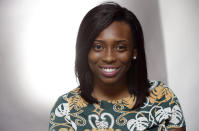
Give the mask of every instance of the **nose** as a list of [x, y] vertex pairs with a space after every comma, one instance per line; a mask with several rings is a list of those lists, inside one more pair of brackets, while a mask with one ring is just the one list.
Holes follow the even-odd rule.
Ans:
[[116, 55], [114, 51], [115, 50], [113, 50], [110, 48], [109, 48], [105, 50], [102, 60], [104, 60], [102, 61], [108, 64], [110, 63], [114, 63], [116, 60]]

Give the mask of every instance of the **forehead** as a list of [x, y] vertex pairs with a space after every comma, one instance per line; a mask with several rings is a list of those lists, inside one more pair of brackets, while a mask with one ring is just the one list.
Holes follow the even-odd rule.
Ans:
[[132, 39], [132, 34], [130, 26], [125, 22], [119, 21], [115, 21], [112, 23], [101, 32], [100, 33], [96, 38], [97, 39], [104, 39], [111, 40], [111, 39], [118, 40], [122, 40], [120, 39], [131, 41]]

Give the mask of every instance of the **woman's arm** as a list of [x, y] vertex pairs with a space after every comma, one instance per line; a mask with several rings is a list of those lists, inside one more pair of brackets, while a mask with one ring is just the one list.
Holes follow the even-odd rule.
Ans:
[[183, 128], [179, 128], [168, 130], [171, 131], [186, 131], [186, 128], [182, 127]]
[[67, 130], [68, 131], [68, 130], [73, 131], [76, 129], [76, 126], [74, 122], [72, 120], [71, 122], [70, 115], [69, 106], [67, 101], [62, 98], [62, 95], [57, 101], [51, 111], [50, 116], [49, 127], [48, 131], [58, 131], [65, 130], [63, 131]]

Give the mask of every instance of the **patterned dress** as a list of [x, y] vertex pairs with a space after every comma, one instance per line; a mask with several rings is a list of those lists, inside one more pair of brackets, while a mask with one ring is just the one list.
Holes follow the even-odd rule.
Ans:
[[109, 101], [101, 100], [99, 104], [90, 104], [83, 99], [80, 95], [80, 91], [79, 87], [59, 97], [52, 110], [50, 114], [49, 131], [145, 131], [164, 131], [172, 129], [181, 127], [185, 127], [185, 122], [182, 110], [178, 100], [174, 93], [166, 85], [159, 81], [151, 81], [150, 94], [146, 99], [144, 105], [140, 108], [136, 110], [131, 110], [135, 103], [136, 99], [133, 95], [117, 100], [107, 100]]

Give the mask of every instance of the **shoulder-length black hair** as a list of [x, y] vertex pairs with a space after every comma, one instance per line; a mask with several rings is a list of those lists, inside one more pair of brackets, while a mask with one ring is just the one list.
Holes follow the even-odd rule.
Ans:
[[130, 94], [134, 95], [137, 99], [135, 104], [132, 109], [136, 109], [143, 105], [145, 99], [147, 95], [148, 97], [149, 82], [147, 78], [147, 71], [145, 54], [144, 47], [144, 41], [143, 32], [140, 24], [137, 18], [132, 12], [116, 3], [112, 2], [107, 2], [99, 5], [90, 10], [83, 19], [80, 26], [77, 38], [76, 45], [76, 52], [75, 69], [75, 73], [80, 85], [81, 95], [87, 102], [91, 104], [94, 103], [98, 103], [97, 99], [91, 96], [93, 89], [93, 76], [88, 64], [88, 54], [95, 38], [99, 35], [99, 33], [107, 27], [114, 21], [120, 21], [125, 22], [130, 25], [130, 29], [131, 28], [134, 48], [138, 49], [137, 50], [137, 59], [133, 61], [130, 68], [128, 72], [128, 86]]

